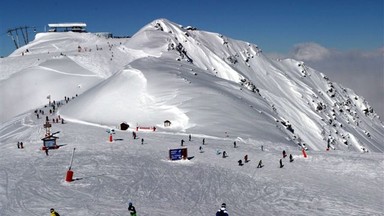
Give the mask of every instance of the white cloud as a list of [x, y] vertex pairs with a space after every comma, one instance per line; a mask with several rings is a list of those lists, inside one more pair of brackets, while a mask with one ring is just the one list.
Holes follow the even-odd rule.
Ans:
[[307, 60], [313, 61], [317, 61], [328, 57], [331, 53], [329, 50], [316, 43], [311, 42], [309, 43], [304, 43], [298, 44], [294, 46], [294, 50], [292, 55], [294, 59], [300, 59], [298, 60], [309, 61]]

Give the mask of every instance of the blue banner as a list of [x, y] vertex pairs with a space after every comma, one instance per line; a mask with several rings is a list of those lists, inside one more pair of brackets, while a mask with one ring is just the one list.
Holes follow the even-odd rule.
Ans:
[[182, 149], [171, 149], [170, 152], [170, 159], [173, 160], [181, 160], [182, 158]]

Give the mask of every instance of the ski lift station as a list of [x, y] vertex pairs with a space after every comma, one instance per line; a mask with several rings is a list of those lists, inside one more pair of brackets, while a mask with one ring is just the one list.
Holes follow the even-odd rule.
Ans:
[[66, 32], [70, 31], [73, 32], [77, 32], [81, 33], [86, 32], [86, 24], [84, 23], [59, 23], [55, 24], [48, 24], [49, 29], [48, 32]]

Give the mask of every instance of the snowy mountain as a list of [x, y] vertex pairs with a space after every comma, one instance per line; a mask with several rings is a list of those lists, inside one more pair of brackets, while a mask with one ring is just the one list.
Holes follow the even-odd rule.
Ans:
[[[222, 202], [226, 202], [232, 215], [253, 215], [256, 211], [263, 215], [273, 215], [284, 213], [291, 215], [378, 215], [383, 212], [383, 178], [384, 126], [379, 117], [365, 99], [302, 62], [291, 59], [279, 60], [267, 58], [258, 46], [192, 27], [184, 27], [164, 19], [159, 19], [145, 26], [130, 38], [103, 38], [92, 33], [54, 32], [36, 34], [35, 40], [0, 61], [1, 126], [0, 130], [1, 152], [1, 174], [6, 177], [0, 180], [0, 215], [23, 213], [30, 215], [41, 215], [52, 206], [63, 209], [61, 215], [126, 215], [127, 199], [138, 203], [139, 215], [213, 215]], [[61, 131], [59, 141], [63, 146], [46, 156], [41, 150], [45, 116], [51, 120], [60, 116], [67, 124], [53, 124], [53, 130]], [[192, 161], [168, 162], [168, 149], [180, 147], [180, 139], [185, 139]], [[65, 183], [63, 177], [73, 148], [77, 151], [77, 181]], [[282, 169], [277, 166], [283, 149], [297, 158]], [[157, 128], [156, 132], [139, 131], [139, 138], [145, 138], [143, 145], [129, 134], [137, 127]], [[108, 144], [106, 129], [116, 128], [116, 139]], [[246, 154], [253, 158], [240, 169], [236, 162]], [[61, 104], [51, 115], [48, 98]], [[127, 122], [131, 127], [129, 132], [117, 130], [121, 122]], [[224, 159], [215, 154], [225, 149], [231, 157]], [[311, 157], [304, 159], [301, 154], [301, 147], [307, 148]], [[208, 139], [203, 154], [198, 149], [203, 138]], [[27, 147], [21, 151], [15, 147], [18, 141], [23, 141]], [[256, 167], [260, 158], [267, 166], [259, 171]], [[37, 110], [43, 110], [45, 114], [36, 118]], [[188, 142], [187, 135], [192, 133], [193, 139]], [[232, 148], [235, 140], [240, 148]], [[170, 126], [163, 125], [166, 120], [171, 122]], [[326, 151], [329, 144], [332, 151]]]
[[[226, 131], [232, 131], [242, 137], [251, 138], [274, 139], [268, 134], [274, 131], [282, 137], [298, 144], [304, 143], [312, 150], [325, 150], [329, 137], [338, 149], [383, 152], [384, 128], [379, 118], [364, 98], [330, 80], [323, 74], [312, 69], [305, 64], [291, 59], [281, 60], [267, 59], [257, 45], [231, 39], [219, 34], [197, 30], [192, 27], [184, 28], [163, 18], [147, 25], [129, 39], [103, 39], [91, 33], [40, 33], [32, 43], [14, 52], [10, 57], [2, 59], [1, 96], [6, 103], [1, 104], [2, 121], [29, 110], [38, 108], [47, 102], [46, 96], [50, 94], [53, 100], [59, 100], [67, 96], [80, 95], [77, 101], [59, 111], [61, 115], [68, 119], [74, 119], [96, 124], [113, 126], [125, 121], [132, 125], [155, 125], [161, 128], [164, 120], [171, 120], [173, 131], [189, 131], [194, 133], [213, 129], [216, 136], [221, 135]], [[255, 138], [243, 128], [250, 128], [254, 131], [260, 131]]]

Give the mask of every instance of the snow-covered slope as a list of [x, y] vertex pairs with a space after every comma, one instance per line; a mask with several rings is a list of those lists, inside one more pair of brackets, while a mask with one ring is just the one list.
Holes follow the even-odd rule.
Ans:
[[[278, 214], [299, 215], [380, 215], [383, 211], [383, 177], [384, 127], [379, 117], [364, 99], [301, 62], [292, 59], [278, 60], [264, 56], [261, 49], [256, 45], [190, 27], [183, 27], [162, 18], [148, 24], [129, 39], [103, 38], [90, 33], [41, 33], [29, 44], [17, 50], [8, 57], [0, 59], [0, 147], [0, 215], [24, 214], [41, 215], [55, 206], [62, 215], [126, 215], [126, 202], [133, 201], [141, 215], [213, 215], [222, 202], [227, 202], [231, 215], [274, 215]], [[52, 130], [60, 131], [59, 149], [51, 152], [48, 158], [41, 150], [41, 138], [45, 135], [43, 125], [47, 116], [51, 122], [60, 115], [67, 124], [53, 124]], [[181, 162], [171, 162], [167, 160], [169, 149], [179, 147], [182, 138], [193, 160]], [[76, 182], [64, 183], [64, 176], [73, 147], [76, 148], [75, 171]], [[114, 128], [126, 121], [131, 127], [128, 132], [118, 130], [112, 143], [107, 142], [106, 129]], [[285, 167], [281, 170], [278, 165], [282, 149], [292, 154], [296, 160], [291, 164], [284, 158]], [[133, 140], [130, 135], [135, 126], [156, 127], [156, 132], [138, 131], [139, 139]], [[247, 154], [252, 160], [240, 168], [236, 162]], [[51, 114], [52, 107], [47, 105], [49, 97], [61, 105]], [[306, 160], [301, 154], [301, 147], [305, 145], [309, 151]], [[215, 153], [226, 150], [230, 157], [225, 159]], [[262, 158], [266, 168], [256, 169], [257, 163]], [[16, 149], [17, 141], [24, 141], [25, 149]], [[202, 153], [198, 150], [203, 138], [207, 139]], [[164, 120], [169, 120], [172, 126], [164, 127]], [[193, 134], [192, 140], [188, 142], [188, 134]], [[235, 140], [239, 148], [232, 148]], [[329, 142], [331, 150], [325, 151]]]
[[[80, 95], [76, 102], [62, 110], [61, 114], [67, 118], [105, 125], [116, 125], [123, 120], [132, 125], [154, 125], [161, 127], [165, 119], [173, 122], [171, 130], [198, 132], [214, 128], [216, 136], [230, 130], [249, 138], [275, 139], [269, 133], [277, 134], [300, 145], [304, 143], [310, 148], [316, 150], [325, 150], [329, 139], [337, 149], [346, 149], [383, 152], [384, 127], [379, 118], [366, 101], [351, 90], [329, 80], [325, 75], [310, 68], [303, 63], [291, 59], [275, 60], [265, 57], [257, 45], [231, 39], [219, 34], [197, 30], [191, 27], [185, 28], [164, 19], [159, 19], [145, 26], [130, 39], [104, 39], [89, 33], [84, 34], [70, 33], [40, 33], [31, 44], [16, 51], [9, 57], [2, 60], [2, 78], [0, 87], [3, 100], [8, 102], [1, 104], [2, 121], [28, 110], [33, 109], [45, 103], [47, 94], [56, 99]], [[248, 134], [247, 129], [258, 131], [257, 135]], [[225, 131], [218, 125], [224, 125]], [[22, 59], [22, 65], [17, 64]]]
[[[209, 135], [214, 131], [204, 131], [204, 134], [192, 134], [192, 139], [188, 142], [188, 133], [163, 131], [160, 127], [157, 132], [137, 131], [138, 139], [131, 138], [132, 131], [116, 131], [113, 142], [109, 142], [105, 128], [70, 122], [66, 124], [52, 123], [52, 132], [60, 131], [58, 142], [61, 147], [56, 150], [49, 150], [49, 157], [41, 150], [45, 118], [36, 119], [35, 113], [31, 112], [20, 116], [2, 125], [0, 132], [1, 138], [0, 165], [0, 215], [9, 216], [17, 214], [30, 215], [48, 215], [50, 208], [55, 208], [62, 216], [99, 215], [128, 215], [127, 202], [133, 202], [140, 216], [161, 216], [214, 215], [221, 203], [225, 202], [230, 215], [321, 215], [381, 215], [384, 209], [383, 184], [384, 165], [383, 154], [371, 152], [365, 154], [341, 151], [310, 151], [307, 158], [303, 158], [298, 148], [281, 143], [242, 139], [234, 133], [229, 133], [227, 137], [217, 137]], [[185, 161], [168, 161], [168, 152], [169, 148], [179, 148], [181, 139], [185, 140], [184, 147], [188, 148], [188, 156], [195, 158]], [[65, 182], [66, 173], [70, 162], [73, 148], [76, 148], [72, 169], [74, 176], [72, 182]], [[282, 158], [284, 167], [279, 169], [282, 149], [293, 156], [294, 162], [290, 163], [288, 158]], [[243, 159], [246, 154], [250, 161], [239, 167], [237, 161]], [[80, 98], [76, 98], [62, 105], [59, 110], [69, 106]], [[217, 150], [226, 151], [229, 157], [225, 158], [217, 154]], [[24, 149], [18, 149], [15, 144], [19, 141], [24, 142]], [[263, 160], [264, 168], [257, 168], [258, 160]], [[50, 107], [38, 108], [47, 114]], [[237, 141], [237, 148], [233, 148], [233, 141]], [[199, 150], [199, 146], [203, 146], [203, 154]], [[50, 119], [58, 115], [47, 115]], [[205, 137], [205, 145], [201, 144]]]

